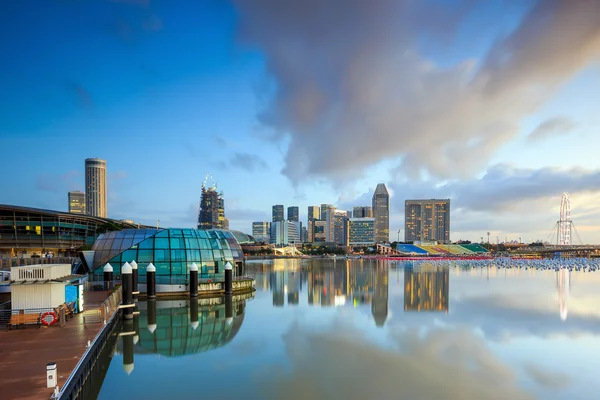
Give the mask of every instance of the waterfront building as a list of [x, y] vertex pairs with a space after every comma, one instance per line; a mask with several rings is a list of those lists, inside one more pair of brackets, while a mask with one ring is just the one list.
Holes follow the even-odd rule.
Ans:
[[282, 205], [273, 205], [272, 208], [272, 222], [276, 222], [283, 221], [285, 220], [284, 213], [284, 206]]
[[375, 218], [350, 218], [348, 221], [348, 245], [361, 247], [372, 246], [375, 244]]
[[389, 209], [390, 207], [389, 194], [384, 183], [379, 183], [377, 186], [372, 199], [372, 204], [373, 216], [375, 219], [375, 235], [377, 243], [389, 242]]
[[318, 206], [308, 206], [308, 216], [307, 220], [309, 221], [313, 220], [312, 221], [321, 219], [320, 214], [320, 207]]
[[86, 209], [85, 205], [86, 205], [85, 193], [80, 191], [69, 191], [68, 194], [68, 212], [78, 214], [86, 214]]
[[107, 218], [107, 198], [106, 175], [106, 161], [98, 158], [89, 158], [85, 160], [85, 192], [86, 202], [85, 207], [87, 215], [104, 218]]
[[308, 223], [308, 237], [307, 241], [310, 243], [322, 243], [326, 242], [327, 236], [327, 222], [322, 220], [309, 220]]
[[319, 219], [324, 221], [326, 220], [327, 212], [335, 210], [335, 208], [333, 205], [329, 204], [321, 204], [320, 211], [320, 217]]
[[430, 200], [405, 200], [405, 241], [436, 241], [442, 243], [450, 243], [450, 199], [432, 199]]
[[329, 209], [326, 214], [326, 222], [327, 226], [326, 237], [326, 241], [329, 242], [338, 244], [343, 245], [347, 245], [346, 235], [347, 231], [346, 222], [348, 218], [348, 213], [345, 211], [333, 209]]
[[301, 242], [300, 234], [301, 230], [300, 223], [298, 222], [286, 221], [280, 221], [271, 223], [270, 240], [270, 244], [281, 245], [291, 245], [300, 244]]
[[257, 242], [264, 242], [268, 243], [270, 240], [270, 234], [271, 222], [252, 222], [252, 235]]
[[208, 187], [203, 183], [197, 225], [198, 229], [228, 229], [229, 226], [229, 222], [225, 216], [225, 210], [223, 194], [217, 191], [217, 186]]
[[240, 276], [243, 272], [243, 253], [241, 247], [232, 231], [213, 229], [208, 230], [182, 229], [125, 229], [120, 231], [108, 232], [99, 236], [92, 248], [92, 253], [84, 261], [94, 275], [94, 280], [102, 280], [104, 266], [108, 263], [112, 265], [115, 275], [120, 275], [120, 269], [123, 263], [134, 260], [138, 263], [139, 277], [145, 277], [147, 264], [152, 263], [156, 268], [157, 283], [172, 285], [181, 285], [186, 283], [189, 276], [189, 269], [193, 262], [199, 267], [199, 278], [216, 282], [224, 282], [224, 268], [227, 261], [236, 266], [233, 273]]
[[75, 256], [79, 248], [86, 245], [91, 246], [100, 234], [106, 231], [127, 228], [137, 228], [137, 225], [131, 223], [81, 214], [74, 214], [65, 212], [8, 205], [0, 205], [0, 258], [8, 258], [17, 257], [22, 258], [43, 257], [50, 252], [54, 257]]
[[287, 219], [288, 221], [299, 222], [299, 207], [297, 206], [289, 206], [287, 210]]
[[354, 207], [353, 208], [352, 217], [355, 218], [373, 218], [373, 210], [371, 206], [356, 206]]
[[404, 269], [404, 311], [440, 311], [447, 312], [449, 309], [449, 269], [437, 267], [430, 265], [421, 267], [417, 270], [413, 269]]

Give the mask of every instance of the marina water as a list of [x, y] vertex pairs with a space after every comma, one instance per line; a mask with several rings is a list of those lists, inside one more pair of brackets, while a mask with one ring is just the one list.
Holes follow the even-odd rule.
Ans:
[[600, 391], [600, 273], [580, 268], [543, 268], [520, 262], [427, 262], [407, 263], [377, 260], [313, 260], [269, 260], [248, 262], [247, 269], [256, 279], [256, 293], [224, 302], [223, 298], [212, 300], [201, 299], [197, 308], [186, 298], [140, 302], [135, 339], [121, 336], [116, 342], [98, 399], [130, 398], [297, 399], [375, 398], [380, 399], [593, 399]]

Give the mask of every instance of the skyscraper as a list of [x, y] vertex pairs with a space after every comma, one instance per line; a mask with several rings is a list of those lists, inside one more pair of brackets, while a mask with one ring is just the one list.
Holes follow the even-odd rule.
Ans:
[[68, 193], [68, 212], [71, 213], [85, 214], [86, 210], [85, 203], [86, 205], [85, 193], [78, 191], [72, 191]]
[[297, 206], [289, 206], [287, 210], [287, 219], [288, 221], [299, 222], [299, 207]]
[[372, 202], [373, 216], [375, 219], [375, 238], [377, 243], [385, 242], [389, 242], [389, 194], [384, 183], [379, 183], [377, 186], [373, 196]]
[[308, 221], [312, 221], [319, 220], [320, 218], [320, 207], [318, 206], [308, 206]]
[[107, 217], [107, 199], [106, 176], [106, 161], [98, 158], [89, 158], [85, 160], [85, 187], [86, 185], [85, 196], [86, 200], [85, 205], [87, 215], [105, 218]]
[[326, 241], [329, 242], [338, 244], [343, 245], [347, 244], [346, 236], [347, 230], [346, 222], [348, 219], [348, 215], [346, 211], [331, 209], [327, 211], [326, 217], [327, 231]]
[[371, 206], [356, 206], [353, 208], [352, 217], [355, 218], [373, 218], [373, 210]]
[[208, 175], [203, 183], [198, 218], [198, 229], [229, 229], [229, 222], [225, 215], [223, 194], [217, 191], [217, 185], [213, 183], [212, 187], [207, 186]]
[[284, 206], [282, 205], [275, 205], [273, 206], [272, 207], [272, 222], [276, 222], [283, 221], [285, 220], [284, 215]]
[[321, 204], [320, 213], [320, 218], [318, 219], [325, 221], [327, 218], [327, 212], [331, 210], [331, 211], [335, 210], [335, 207], [333, 205], [329, 204]]
[[432, 199], [430, 200], [405, 200], [405, 241], [437, 241], [446, 243], [450, 241], [450, 199]]

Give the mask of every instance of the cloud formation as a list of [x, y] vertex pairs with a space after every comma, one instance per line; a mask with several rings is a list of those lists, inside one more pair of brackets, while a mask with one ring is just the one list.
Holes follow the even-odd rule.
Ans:
[[290, 139], [283, 172], [294, 184], [315, 176], [329, 177], [358, 170], [386, 159], [397, 160], [403, 173], [416, 178], [423, 172], [442, 179], [469, 177], [484, 167], [497, 150], [516, 136], [521, 119], [532, 114], [576, 73], [600, 55], [600, 27], [597, 18], [600, 12], [600, 2], [579, 0], [571, 1], [550, 0], [537, 2], [509, 35], [494, 43], [481, 60], [465, 60], [449, 67], [437, 65], [419, 53], [419, 42], [425, 35], [431, 42], [452, 35], [477, 1], [465, 1], [450, 15], [439, 3], [407, 1], [381, 1], [375, 6], [369, 1], [324, 2], [317, 0], [290, 3], [273, 0], [260, 0], [253, 2], [236, 1], [240, 16], [240, 33], [245, 42], [257, 46], [264, 53], [267, 71], [274, 82], [271, 99], [259, 117], [260, 122], [273, 130], [275, 139]]
[[548, 138], [554, 136], [558, 136], [570, 133], [575, 127], [575, 123], [571, 119], [564, 117], [553, 117], [542, 122], [532, 131], [528, 137], [529, 141], [540, 141]]

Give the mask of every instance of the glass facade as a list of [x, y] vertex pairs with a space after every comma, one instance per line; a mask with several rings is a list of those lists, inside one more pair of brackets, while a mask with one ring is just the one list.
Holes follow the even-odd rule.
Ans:
[[42, 249], [57, 251], [57, 256], [73, 253], [83, 245], [92, 245], [102, 230], [108, 225], [118, 224], [119, 226], [134, 227], [135, 225], [119, 221], [101, 218], [56, 211], [6, 205], [0, 205], [0, 254], [10, 255], [12, 251], [20, 254], [39, 253]]
[[141, 283], [145, 280], [146, 268], [149, 263], [153, 263], [156, 268], [157, 284], [181, 284], [187, 282], [190, 266], [195, 262], [199, 268], [199, 278], [203, 281], [211, 280], [217, 282], [224, 280], [224, 266], [228, 262], [238, 266], [243, 260], [243, 252], [233, 233], [225, 230], [167, 229], [128, 229], [116, 232], [110, 232], [99, 237], [93, 247], [95, 252], [92, 270], [98, 280], [102, 280], [103, 268], [106, 263], [110, 263], [116, 275], [120, 275], [121, 264], [136, 260]]
[[349, 221], [349, 246], [360, 246], [371, 245], [375, 244], [375, 218], [351, 218]]

